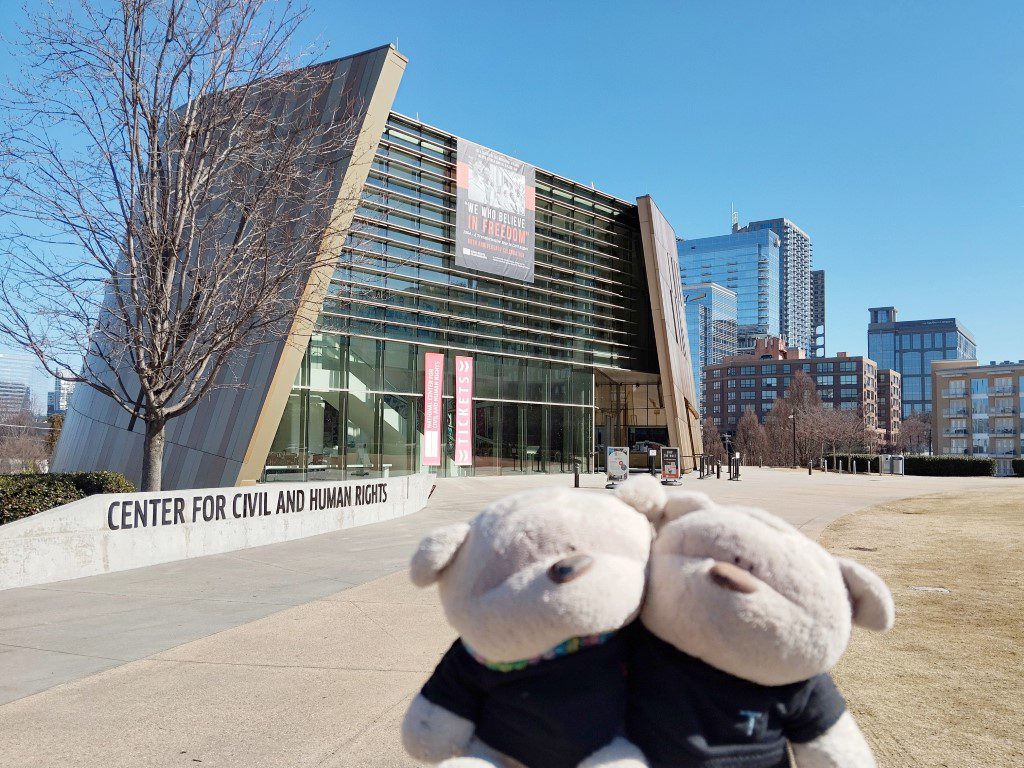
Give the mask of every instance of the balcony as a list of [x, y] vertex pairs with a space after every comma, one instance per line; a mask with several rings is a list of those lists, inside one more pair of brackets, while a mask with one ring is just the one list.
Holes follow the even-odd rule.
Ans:
[[954, 429], [948, 429], [944, 430], [942, 434], [945, 436], [967, 436], [970, 432], [965, 428], [958, 428]]
[[995, 387], [990, 391], [996, 395], [1012, 395], [1016, 393], [1016, 387], [1012, 386], [1005, 386]]
[[945, 389], [941, 391], [941, 396], [945, 398], [964, 398], [968, 396], [967, 390], [958, 390]]
[[1017, 434], [1017, 430], [1011, 427], [1009, 428], [1003, 427], [1005, 428], [1000, 428], [991, 430], [989, 434], [996, 435], [1013, 435]]
[[964, 408], [960, 408], [954, 409], [951, 408], [942, 410], [942, 415], [945, 417], [966, 417], [969, 413], [968, 409]]

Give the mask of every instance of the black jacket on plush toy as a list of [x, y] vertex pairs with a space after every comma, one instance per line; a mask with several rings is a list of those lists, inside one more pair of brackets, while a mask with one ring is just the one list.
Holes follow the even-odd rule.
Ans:
[[474, 658], [461, 640], [455, 641], [420, 692], [429, 701], [475, 723], [476, 736], [490, 746], [528, 766], [551, 768], [573, 768], [624, 731], [626, 700], [626, 641], [618, 633], [569, 643], [542, 658], [509, 663], [493, 664]]
[[642, 750], [653, 768], [787, 768], [790, 764], [786, 742], [807, 743], [826, 733], [845, 712], [845, 701], [827, 674], [821, 674], [802, 682], [778, 686], [764, 686], [728, 674], [682, 652], [643, 629], [637, 632], [630, 665], [631, 692], [626, 736]]

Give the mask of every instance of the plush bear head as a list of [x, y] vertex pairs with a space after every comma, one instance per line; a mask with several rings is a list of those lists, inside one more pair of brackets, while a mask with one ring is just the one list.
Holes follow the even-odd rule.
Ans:
[[647, 514], [658, 530], [652, 549], [647, 597], [642, 614], [643, 624], [657, 637], [723, 671], [763, 685], [783, 685], [807, 679], [830, 669], [845, 651], [853, 623], [877, 631], [889, 630], [895, 617], [891, 593], [877, 575], [853, 561], [833, 555], [792, 526], [761, 509], [717, 505], [701, 493], [666, 493], [660, 485], [638, 477], [621, 486], [620, 494]]
[[425, 537], [411, 560], [411, 579], [419, 587], [437, 582], [445, 616], [471, 649], [490, 662], [510, 662], [539, 656], [568, 640], [617, 630], [637, 617], [643, 595], [653, 529], [645, 516], [611, 494], [565, 489], [546, 489], [515, 494], [490, 505], [470, 522], [446, 526]]

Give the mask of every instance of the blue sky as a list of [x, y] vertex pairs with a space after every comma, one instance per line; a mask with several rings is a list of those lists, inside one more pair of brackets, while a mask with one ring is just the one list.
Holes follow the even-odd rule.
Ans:
[[[896, 304], [903, 319], [956, 316], [975, 333], [981, 361], [1024, 358], [1022, 236], [1024, 229], [1024, 4], [1017, 2], [677, 2], [431, 2], [348, 3], [319, 1], [302, 35], [329, 43], [325, 56], [339, 56], [394, 41], [410, 60], [395, 108], [458, 134], [626, 199], [650, 192], [683, 238], [728, 232], [731, 204], [744, 221], [787, 216], [812, 235], [816, 267], [827, 270], [827, 352], [866, 353], [867, 306]], [[1, 0], [0, 18], [13, 19], [16, 4]], [[0, 75], [12, 69], [4, 56]]]

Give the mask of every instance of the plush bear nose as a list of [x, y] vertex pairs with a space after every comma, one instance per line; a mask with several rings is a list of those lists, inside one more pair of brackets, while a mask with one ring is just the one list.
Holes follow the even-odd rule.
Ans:
[[731, 563], [716, 561], [712, 566], [709, 573], [712, 580], [718, 586], [744, 594], [749, 594], [757, 591], [758, 581], [749, 572]]
[[591, 568], [594, 561], [592, 557], [586, 555], [576, 554], [562, 559], [554, 563], [548, 570], [548, 575], [551, 580], [558, 584], [563, 584], [571, 581], [582, 575]]

